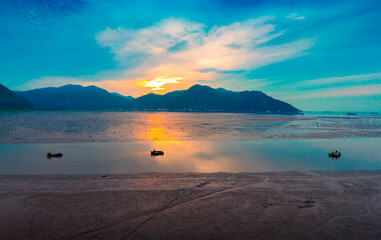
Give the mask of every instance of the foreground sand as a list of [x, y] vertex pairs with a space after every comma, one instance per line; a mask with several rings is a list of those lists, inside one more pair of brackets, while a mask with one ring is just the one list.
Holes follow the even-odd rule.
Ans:
[[150, 173], [144, 174], [99, 176], [100, 175], [82, 176], [0, 176], [0, 239], [186, 239], [381, 239], [381, 171], [342, 171], [340, 172], [298, 172], [276, 173], [230, 173], [198, 174], [194, 173], [172, 174]]

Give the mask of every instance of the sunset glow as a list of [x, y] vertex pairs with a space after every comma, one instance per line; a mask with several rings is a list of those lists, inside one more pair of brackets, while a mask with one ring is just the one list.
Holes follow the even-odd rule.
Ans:
[[160, 94], [167, 88], [163, 87], [168, 84], [172, 84], [179, 83], [178, 81], [182, 79], [181, 77], [176, 77], [178, 78], [157, 78], [150, 81], [146, 81], [144, 85], [144, 87], [149, 87], [153, 93]]
[[[381, 55], [380, 27], [381, 19], [381, 2], [375, 0], [353, 1], [296, 1], [291, 4], [286, 1], [200, 1], [163, 1], [149, 0], [120, 2], [116, 1], [54, 1], [50, 4], [36, 0], [26, 0], [27, 4], [20, 4], [15, 1], [1, 1], [3, 22], [10, 22], [0, 26], [0, 31], [5, 34], [2, 46], [7, 46], [0, 55], [1, 83], [12, 90], [23, 91], [48, 87], [59, 87], [68, 84], [87, 86], [93, 85], [109, 91], [136, 98], [150, 93], [163, 94], [178, 90], [185, 90], [196, 84], [235, 91], [258, 90], [280, 100], [284, 100], [302, 110], [357, 111], [380, 111]], [[41, 53], [41, 57], [36, 58], [36, 51]], [[14, 71], [22, 66], [23, 71]], [[25, 41], [19, 37], [25, 35]]]
[[185, 0], [126, 0], [0, 0], [0, 111], [0, 213], [0, 239], [18, 240], [22, 238], [41, 239], [195, 239], [285, 239], [381, 239], [381, 89], [381, 0]]

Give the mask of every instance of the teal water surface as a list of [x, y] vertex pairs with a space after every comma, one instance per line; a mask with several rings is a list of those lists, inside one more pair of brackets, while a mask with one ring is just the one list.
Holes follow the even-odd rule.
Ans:
[[[381, 170], [381, 138], [343, 138], [339, 139], [288, 139], [276, 140], [272, 139], [251, 141], [168, 141], [144, 142], [94, 143], [31, 144], [0, 144], [0, 174], [4, 175], [11, 174], [114, 174], [152, 172], [255, 172], [290, 171], [327, 170], [351, 170], [362, 169]], [[328, 158], [328, 152], [335, 149], [342, 151], [342, 157], [336, 160]], [[65, 155], [59, 159], [46, 159], [46, 152], [61, 152]], [[165, 151], [165, 156], [151, 157], [149, 152], [153, 149]]]

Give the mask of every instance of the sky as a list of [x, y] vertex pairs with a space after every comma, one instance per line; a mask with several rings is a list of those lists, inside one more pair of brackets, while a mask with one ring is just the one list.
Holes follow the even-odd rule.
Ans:
[[109, 91], [136, 97], [152, 92], [160, 94], [175, 90], [186, 89], [195, 84], [209, 85], [216, 88], [220, 87], [235, 91], [259, 90], [273, 97], [287, 102], [304, 111], [381, 111], [381, 0], [344, 1], [326, 0], [274, 1], [257, 0], [186, 0], [147, 0], [131, 1], [107, 0], [1, 0], [0, 7], [0, 83], [13, 90], [26, 90], [45, 87], [55, 87], [68, 84], [95, 85]]

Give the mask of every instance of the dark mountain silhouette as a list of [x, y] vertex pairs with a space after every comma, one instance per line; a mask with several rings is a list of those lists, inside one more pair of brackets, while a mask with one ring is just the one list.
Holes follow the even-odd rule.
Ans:
[[0, 85], [0, 110], [24, 110], [33, 108], [32, 104], [23, 97], [18, 95], [1, 84]]
[[215, 89], [208, 86], [195, 85], [186, 90], [174, 91], [163, 95], [159, 95], [151, 93], [137, 98], [123, 96], [116, 93], [110, 93], [103, 89], [94, 86], [84, 87], [77, 85], [67, 85], [59, 88], [48, 88], [38, 89], [17, 93], [27, 99], [38, 109], [75, 110], [124, 110], [147, 111], [184, 111], [207, 112], [243, 112], [266, 113], [278, 113], [297, 114], [301, 111], [282, 101], [274, 99], [259, 91], [249, 91], [237, 92], [231, 91], [221, 88]]
[[37, 89], [23, 92], [18, 92], [18, 94], [24, 97], [32, 103], [37, 109], [60, 110], [113, 110], [126, 109], [128, 105], [129, 100], [119, 96], [116, 96], [101, 88], [94, 86], [85, 87], [78, 85], [66, 85], [61, 87], [55, 88], [54, 87]]
[[131, 100], [136, 99], [134, 97], [130, 96], [125, 96], [115, 92], [110, 93], [115, 96], [118, 96], [124, 98], [128, 100]]
[[187, 90], [177, 91], [171, 92], [164, 95], [148, 94], [133, 100], [131, 102], [130, 108], [134, 110], [158, 110], [181, 111], [199, 111], [236, 112], [274, 113], [280, 113], [297, 114], [301, 112], [301, 111], [289, 104], [276, 99], [274, 99], [259, 91], [249, 91], [237, 92], [231, 91], [221, 88], [215, 89], [208, 86], [195, 85]]

